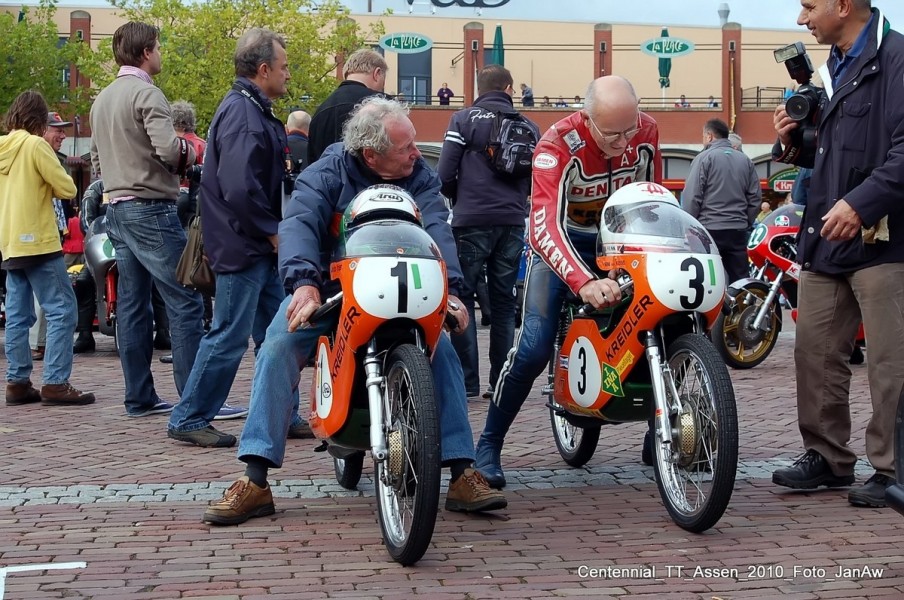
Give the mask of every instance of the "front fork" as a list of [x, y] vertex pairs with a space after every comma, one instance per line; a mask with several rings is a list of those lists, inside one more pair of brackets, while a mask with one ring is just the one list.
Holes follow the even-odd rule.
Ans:
[[386, 439], [386, 432], [382, 429], [388, 409], [384, 404], [384, 394], [385, 382], [381, 372], [381, 362], [377, 352], [376, 341], [372, 338], [368, 344], [365, 357], [363, 361], [366, 375], [365, 385], [367, 390], [370, 419], [369, 431], [372, 456], [376, 462], [384, 462], [388, 454]]
[[[778, 273], [769, 285], [769, 290], [760, 307], [756, 312], [756, 316], [750, 326], [755, 330], [769, 331], [769, 326], [762, 323], [766, 320], [773, 303], [778, 295], [782, 285], [782, 279], [785, 275], [784, 271], [779, 270]], [[769, 280], [765, 279], [768, 263], [760, 268], [756, 274], [756, 278], [765, 281]], [[752, 293], [748, 293], [744, 300], [748, 306], [756, 298]]]
[[[660, 443], [671, 444], [672, 438], [672, 429], [669, 417], [671, 410], [667, 400], [669, 396], [666, 392], [666, 386], [673, 386], [671, 376], [667, 378], [664, 372], [668, 367], [664, 362], [656, 335], [652, 331], [647, 331], [645, 341], [645, 353], [648, 361], [654, 395], [654, 411], [655, 433]], [[678, 394], [673, 391], [675, 398]]]

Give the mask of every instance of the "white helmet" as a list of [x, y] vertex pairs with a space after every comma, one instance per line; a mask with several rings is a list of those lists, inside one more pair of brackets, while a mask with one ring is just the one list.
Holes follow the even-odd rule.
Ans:
[[605, 204], [606, 207], [624, 206], [644, 202], [668, 202], [678, 206], [678, 202], [673, 193], [662, 185], [652, 182], [635, 182], [626, 185], [620, 188], [609, 197]]
[[658, 183], [638, 182], [626, 185], [615, 192], [606, 202], [603, 209], [598, 242], [598, 256], [614, 253], [645, 251], [652, 252], [679, 251], [709, 253], [714, 244], [705, 229], [692, 217], [681, 209], [673, 193]]
[[399, 187], [386, 184], [372, 186], [358, 193], [345, 210], [342, 220], [342, 229], [346, 232], [362, 224], [378, 220], [398, 220], [422, 225], [421, 213], [410, 193]]

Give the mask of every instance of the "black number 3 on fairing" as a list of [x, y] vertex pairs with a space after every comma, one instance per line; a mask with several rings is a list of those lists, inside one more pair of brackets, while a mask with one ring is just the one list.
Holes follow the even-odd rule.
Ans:
[[689, 257], [684, 260], [681, 264], [681, 272], [690, 272], [693, 268], [693, 274], [691, 274], [688, 286], [693, 295], [681, 295], [679, 298], [681, 305], [684, 309], [693, 310], [697, 308], [702, 304], [704, 297], [704, 287], [705, 273], [703, 265], [697, 258]]

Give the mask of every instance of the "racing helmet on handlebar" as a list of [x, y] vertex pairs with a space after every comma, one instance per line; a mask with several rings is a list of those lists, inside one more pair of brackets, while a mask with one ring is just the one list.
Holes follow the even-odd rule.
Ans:
[[424, 230], [420, 211], [410, 193], [399, 187], [391, 185], [376, 185], [368, 188], [359, 193], [346, 208], [341, 220], [336, 257], [353, 257], [387, 255], [396, 256], [401, 255], [440, 258], [440, 252], [430, 235]]
[[673, 193], [661, 185], [651, 182], [637, 182], [623, 186], [611, 195], [603, 209], [597, 248], [599, 256], [613, 253], [652, 252], [678, 252], [715, 253], [715, 244], [703, 226], [680, 207]]
[[341, 222], [341, 232], [346, 233], [363, 224], [379, 220], [391, 220], [408, 222], [418, 225], [422, 225], [421, 213], [410, 193], [397, 186], [384, 184], [369, 187], [357, 194], [345, 210]]

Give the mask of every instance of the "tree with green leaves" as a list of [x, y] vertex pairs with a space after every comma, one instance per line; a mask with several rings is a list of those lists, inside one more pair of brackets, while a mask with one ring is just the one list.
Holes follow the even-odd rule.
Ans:
[[0, 12], [0, 56], [5, 63], [0, 95], [0, 112], [4, 112], [18, 94], [28, 89], [40, 91], [51, 107], [67, 114], [74, 114], [89, 107], [89, 94], [87, 90], [71, 94], [68, 83], [64, 78], [64, 72], [87, 48], [87, 44], [71, 44], [61, 39], [58, 29], [53, 19], [56, 9], [54, 0], [42, 0], [38, 6], [25, 7], [17, 14], [10, 12]]
[[[234, 80], [233, 58], [236, 41], [243, 32], [252, 27], [265, 27], [286, 37], [291, 78], [288, 85], [288, 94], [275, 105], [285, 115], [289, 107], [300, 107], [310, 111], [335, 88], [336, 57], [364, 47], [366, 39], [377, 39], [384, 31], [381, 23], [366, 32], [348, 16], [350, 12], [336, 0], [213, 0], [189, 3], [184, 0], [109, 0], [126, 19], [153, 24], [161, 29], [162, 71], [154, 81], [171, 101], [184, 98], [196, 106], [199, 133], [203, 135], [218, 105]], [[94, 87], [102, 88], [115, 77], [116, 67], [112, 60], [111, 39], [104, 39], [94, 56], [82, 57], [78, 66], [93, 79]]]

